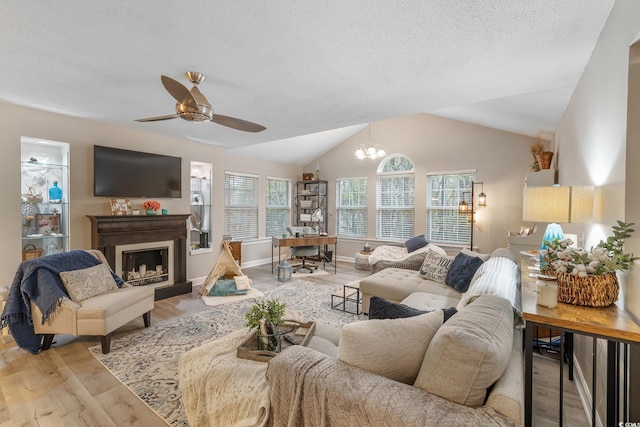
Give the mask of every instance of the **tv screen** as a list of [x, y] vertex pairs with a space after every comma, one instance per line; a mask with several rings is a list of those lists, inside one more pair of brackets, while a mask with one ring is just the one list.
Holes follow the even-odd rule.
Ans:
[[145, 198], [181, 198], [181, 158], [94, 145], [94, 196]]

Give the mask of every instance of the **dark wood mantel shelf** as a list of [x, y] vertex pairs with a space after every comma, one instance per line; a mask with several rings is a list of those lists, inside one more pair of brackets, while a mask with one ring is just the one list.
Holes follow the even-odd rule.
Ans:
[[187, 229], [187, 220], [190, 214], [173, 214], [169, 215], [95, 216], [87, 215], [91, 222], [91, 242], [92, 248], [101, 250], [104, 254], [112, 269], [115, 269], [116, 245], [122, 245], [172, 240], [174, 244], [174, 284], [169, 286], [156, 288], [155, 300], [157, 300], [192, 292], [192, 283], [186, 279]]

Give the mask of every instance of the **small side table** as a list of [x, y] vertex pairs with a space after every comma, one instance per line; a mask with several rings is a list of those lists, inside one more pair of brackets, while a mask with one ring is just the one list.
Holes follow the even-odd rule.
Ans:
[[361, 250], [355, 254], [355, 267], [356, 269], [365, 270], [371, 270], [371, 268], [369, 262], [369, 255], [373, 252], [366, 252], [362, 250]]
[[359, 281], [351, 282], [344, 285], [342, 290], [337, 291], [331, 295], [331, 307], [334, 309], [353, 314], [360, 315], [361, 313], [362, 300], [359, 285]]

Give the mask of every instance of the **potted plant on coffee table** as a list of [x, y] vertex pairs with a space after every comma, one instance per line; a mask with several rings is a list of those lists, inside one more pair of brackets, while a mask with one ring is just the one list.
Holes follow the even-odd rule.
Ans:
[[261, 350], [266, 350], [275, 352], [279, 352], [281, 348], [281, 326], [284, 324], [285, 304], [276, 299], [266, 299], [262, 300], [258, 300], [245, 315], [246, 321], [245, 326], [251, 329], [255, 329], [258, 342], [258, 348]]

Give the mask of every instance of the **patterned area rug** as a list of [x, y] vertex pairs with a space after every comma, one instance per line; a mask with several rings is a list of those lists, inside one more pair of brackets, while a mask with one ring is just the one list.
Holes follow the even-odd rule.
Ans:
[[[119, 338], [112, 339], [110, 354], [102, 354], [100, 346], [91, 347], [89, 351], [118, 379], [160, 416], [173, 426], [187, 426], [187, 420], [182, 403], [178, 382], [178, 361], [185, 352], [206, 342], [223, 336], [243, 327], [245, 320], [244, 315], [253, 304], [253, 300], [244, 300], [238, 302], [212, 307], [202, 312], [189, 314], [154, 324], [150, 328]], [[301, 311], [307, 319], [338, 327], [364, 317], [331, 309], [331, 294], [341, 288], [334, 285], [327, 285], [299, 280], [264, 293], [266, 297], [278, 299], [286, 303], [287, 308]]]

